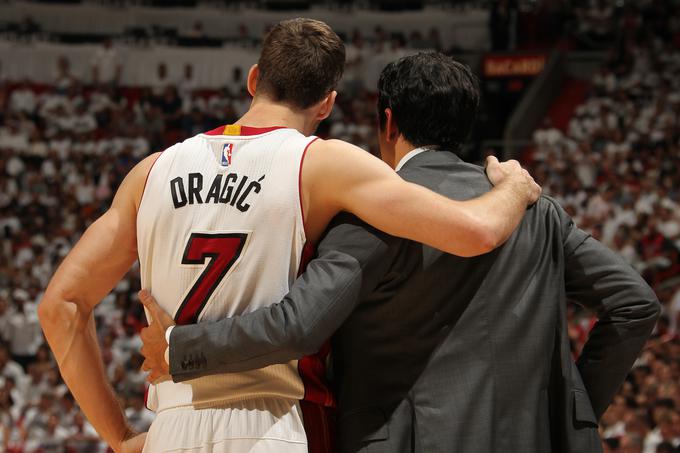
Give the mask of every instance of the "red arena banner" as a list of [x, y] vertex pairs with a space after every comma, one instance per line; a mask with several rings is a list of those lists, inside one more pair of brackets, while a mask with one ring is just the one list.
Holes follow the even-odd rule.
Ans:
[[534, 55], [488, 55], [484, 57], [483, 70], [483, 75], [488, 78], [497, 77], [518, 77], [537, 76], [543, 69], [546, 62], [546, 56], [542, 54], [536, 54]]

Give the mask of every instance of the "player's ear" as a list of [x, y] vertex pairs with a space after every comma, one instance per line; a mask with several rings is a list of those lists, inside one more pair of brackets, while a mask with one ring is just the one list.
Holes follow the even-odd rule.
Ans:
[[256, 94], [257, 82], [259, 75], [259, 68], [257, 64], [254, 64], [250, 69], [248, 74], [247, 81], [247, 87], [248, 91], [253, 98]]
[[321, 121], [327, 118], [331, 114], [337, 95], [337, 91], [334, 90], [325, 98], [321, 101], [320, 106], [319, 112], [317, 116], [317, 120]]
[[389, 107], [384, 110], [385, 116], [385, 125], [384, 129], [385, 135], [387, 142], [396, 142], [400, 134], [399, 129], [394, 119], [392, 110]]

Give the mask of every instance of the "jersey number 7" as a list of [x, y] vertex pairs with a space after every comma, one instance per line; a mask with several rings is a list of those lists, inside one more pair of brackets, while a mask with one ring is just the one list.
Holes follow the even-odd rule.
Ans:
[[214, 291], [242, 253], [248, 235], [244, 233], [192, 233], [185, 248], [181, 264], [192, 265], [208, 264], [187, 294], [175, 315], [175, 322], [179, 325], [196, 323], [201, 313]]

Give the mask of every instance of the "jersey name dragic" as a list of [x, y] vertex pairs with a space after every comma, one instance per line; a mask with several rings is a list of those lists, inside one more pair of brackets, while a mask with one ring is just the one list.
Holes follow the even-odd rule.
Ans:
[[261, 184], [265, 178], [264, 174], [257, 180], [249, 180], [248, 176], [240, 176], [234, 173], [220, 174], [215, 175], [208, 189], [204, 190], [204, 179], [202, 173], [190, 173], [185, 177], [179, 176], [170, 181], [170, 188], [173, 204], [176, 209], [189, 205], [206, 203], [221, 204], [233, 206], [243, 212], [247, 211], [250, 207], [250, 202], [262, 188]]
[[[304, 153], [315, 137], [307, 137], [295, 130], [281, 128], [259, 129], [234, 126], [226, 126], [188, 139], [169, 148], [160, 155], [149, 173], [138, 214], [137, 233], [142, 287], [150, 290], [163, 309], [172, 314], [178, 324], [215, 320], [252, 311], [279, 301], [288, 291], [298, 273], [306, 241], [300, 197], [299, 176]], [[191, 380], [184, 383], [163, 382], [150, 388], [147, 405], [157, 411], [180, 406], [209, 407], [249, 398], [267, 396], [302, 399], [305, 394], [305, 386], [296, 361], [247, 372], [217, 375]]]

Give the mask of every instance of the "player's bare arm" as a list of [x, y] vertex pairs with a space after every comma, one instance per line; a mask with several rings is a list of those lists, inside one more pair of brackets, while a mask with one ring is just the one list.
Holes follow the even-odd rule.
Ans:
[[56, 359], [63, 378], [88, 419], [100, 435], [116, 452], [140, 451], [144, 441], [144, 435], [136, 436], [127, 423], [106, 376], [96, 335], [93, 309], [113, 288], [129, 269], [137, 258], [136, 237], [136, 217], [146, 177], [158, 153], [147, 158], [130, 171], [122, 183], [109, 210], [86, 230], [82, 237], [60, 266], [50, 282], [38, 311], [41, 325]]
[[537, 200], [542, 190], [516, 162], [500, 164], [495, 158], [489, 161], [489, 175], [496, 187], [484, 196], [468, 201], [455, 201], [437, 194], [421, 186], [404, 181], [388, 165], [357, 147], [338, 140], [317, 140], [310, 147], [304, 160], [302, 174], [302, 189], [306, 226], [313, 241], [319, 237], [332, 217], [340, 211], [351, 212], [370, 224], [392, 235], [411, 239], [459, 256], [474, 256], [489, 252], [503, 243], [519, 224], [527, 206]]

